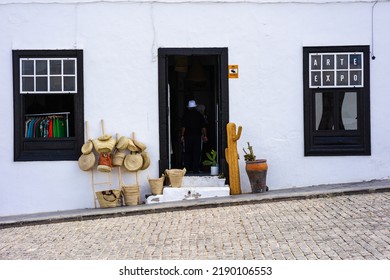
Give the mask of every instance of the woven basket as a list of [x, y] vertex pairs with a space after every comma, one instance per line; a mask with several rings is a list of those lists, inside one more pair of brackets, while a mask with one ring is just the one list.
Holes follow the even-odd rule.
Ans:
[[96, 192], [96, 194], [100, 207], [103, 208], [113, 207], [120, 206], [122, 201], [121, 195], [121, 191], [119, 190], [104, 190], [106, 191], [102, 191]]
[[162, 175], [163, 176], [157, 179], [148, 179], [150, 185], [151, 191], [153, 195], [157, 195], [162, 194], [163, 190], [164, 181], [165, 177], [166, 176]]
[[173, 187], [179, 188], [181, 187], [183, 178], [186, 173], [186, 169], [184, 168], [182, 169], [175, 169], [165, 170], [165, 172], [169, 179], [169, 185]]
[[113, 166], [122, 166], [123, 164], [124, 159], [126, 155], [124, 152], [117, 151], [114, 155], [113, 158]]
[[134, 205], [138, 205], [139, 203], [140, 189], [139, 185], [130, 185], [128, 186], [122, 186], [122, 192], [124, 199], [124, 201], [127, 206]]
[[99, 157], [98, 163], [97, 170], [101, 172], [111, 172], [112, 168], [112, 155], [108, 153], [101, 153]]

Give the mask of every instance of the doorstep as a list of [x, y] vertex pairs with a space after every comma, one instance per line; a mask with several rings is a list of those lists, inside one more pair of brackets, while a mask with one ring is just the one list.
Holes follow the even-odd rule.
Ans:
[[208, 198], [222, 197], [226, 197], [230, 195], [230, 187], [227, 185], [222, 187], [217, 186], [213, 187], [183, 187], [178, 188], [170, 187], [164, 187], [162, 195], [154, 195], [148, 196], [145, 203], [147, 204], [167, 202], [180, 201]]
[[177, 188], [177, 187], [164, 186], [162, 195], [151, 195], [146, 198], [145, 204], [150, 204], [166, 202], [182, 201], [189, 200], [193, 200], [207, 198], [225, 197], [230, 196], [230, 189], [229, 185], [225, 185], [225, 180], [218, 179], [218, 176], [183, 176], [181, 187]]

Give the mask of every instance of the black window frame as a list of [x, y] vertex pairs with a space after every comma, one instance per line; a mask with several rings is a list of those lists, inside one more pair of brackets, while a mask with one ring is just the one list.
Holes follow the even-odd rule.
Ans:
[[[81, 148], [84, 142], [84, 105], [83, 68], [83, 50], [76, 49], [74, 50], [12, 50], [13, 62], [13, 77], [14, 111], [14, 161], [53, 161], [78, 160], [81, 153]], [[29, 93], [25, 94], [21, 94], [20, 85], [20, 59], [25, 58], [77, 58], [77, 93], [68, 93], [74, 95], [73, 102], [73, 114], [72, 119], [74, 122], [74, 136], [52, 139], [43, 138], [29, 139], [25, 139], [25, 98]]]
[[[371, 155], [370, 117], [370, 50], [369, 46], [360, 45], [358, 46], [335, 46], [313, 47], [303, 47], [303, 70], [304, 116], [304, 156], [326, 156]], [[356, 52], [363, 52], [363, 87], [341, 87], [325, 88], [321, 87], [315, 88], [310, 88], [309, 55], [315, 53], [353, 53]], [[348, 92], [357, 92], [357, 130], [316, 130], [315, 115], [315, 92], [319, 92], [332, 94], [335, 101], [338, 94]]]

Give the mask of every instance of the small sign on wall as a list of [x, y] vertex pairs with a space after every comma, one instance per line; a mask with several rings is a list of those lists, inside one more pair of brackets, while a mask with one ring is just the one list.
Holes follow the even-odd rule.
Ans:
[[228, 77], [231, 78], [238, 78], [238, 65], [228, 65], [228, 73], [229, 71]]

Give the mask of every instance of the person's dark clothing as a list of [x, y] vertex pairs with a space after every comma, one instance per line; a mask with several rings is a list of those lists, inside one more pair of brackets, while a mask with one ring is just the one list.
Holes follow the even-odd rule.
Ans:
[[190, 109], [184, 114], [182, 127], [185, 127], [184, 138], [185, 151], [184, 156], [184, 162], [185, 168], [191, 171], [195, 172], [199, 172], [200, 159], [201, 153], [201, 144], [202, 128], [205, 128], [206, 124], [203, 115], [195, 109]]

